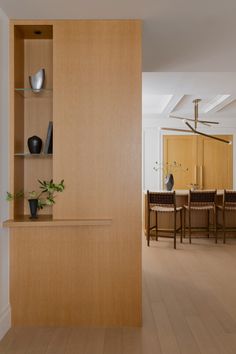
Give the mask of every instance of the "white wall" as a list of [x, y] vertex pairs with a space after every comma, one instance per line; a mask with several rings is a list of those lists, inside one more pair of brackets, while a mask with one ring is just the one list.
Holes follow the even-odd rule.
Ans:
[[[0, 202], [0, 222], [1, 222], [8, 217], [8, 205], [5, 199], [5, 194], [8, 188], [8, 19], [0, 8]], [[0, 228], [0, 340], [10, 327], [10, 317], [9, 294], [9, 245], [8, 230]]]
[[[148, 190], [156, 191], [162, 189], [161, 171], [156, 172], [153, 168], [155, 165], [155, 161], [162, 162], [163, 158], [162, 142], [164, 134], [173, 134], [177, 135], [178, 132], [165, 131], [161, 131], [159, 127], [167, 127], [184, 128], [179, 121], [165, 117], [161, 118], [154, 114], [147, 114], [143, 116], [143, 190]], [[233, 135], [233, 161], [236, 161], [236, 122], [235, 118], [220, 118], [223, 123], [218, 128], [213, 127], [202, 129], [201, 127], [201, 131], [206, 133], [213, 134], [226, 134]], [[236, 163], [234, 163], [233, 170], [233, 174], [234, 188], [236, 188], [235, 178], [236, 176]], [[186, 133], [180, 133], [182, 135]]]

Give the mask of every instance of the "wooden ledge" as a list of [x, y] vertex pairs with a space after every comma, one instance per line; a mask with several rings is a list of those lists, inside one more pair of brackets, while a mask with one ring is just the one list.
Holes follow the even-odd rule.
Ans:
[[36, 219], [30, 219], [28, 215], [23, 215], [25, 216], [20, 216], [14, 219], [10, 219], [3, 222], [2, 226], [5, 228], [9, 228], [30, 227], [54, 227], [61, 226], [59, 227], [68, 226], [98, 226], [111, 225], [112, 223], [112, 219], [77, 219], [71, 220], [57, 219], [53, 219], [51, 215], [41, 215]]

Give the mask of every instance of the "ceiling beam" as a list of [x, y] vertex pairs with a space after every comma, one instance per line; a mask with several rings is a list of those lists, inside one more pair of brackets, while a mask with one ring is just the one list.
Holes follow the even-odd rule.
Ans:
[[170, 101], [165, 108], [162, 113], [164, 115], [168, 115], [172, 113], [176, 108], [180, 102], [185, 96], [186, 95], [173, 95], [172, 99]]
[[215, 97], [202, 107], [201, 112], [205, 113], [206, 114], [219, 112], [221, 110], [226, 107], [236, 99], [236, 97], [233, 95], [217, 95]]

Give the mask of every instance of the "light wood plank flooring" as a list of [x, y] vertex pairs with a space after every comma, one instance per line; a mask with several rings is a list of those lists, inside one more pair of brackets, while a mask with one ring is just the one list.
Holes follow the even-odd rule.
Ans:
[[220, 244], [215, 245], [214, 240], [202, 239], [194, 239], [192, 246], [185, 240], [183, 245], [177, 244], [177, 250], [173, 250], [173, 239], [162, 239], [158, 242], [151, 241], [151, 247], [147, 249], [145, 239], [143, 245], [143, 328], [15, 328], [10, 330], [0, 343], [0, 354], [159, 354], [200, 354], [236, 354], [236, 240], [229, 240], [227, 245]]

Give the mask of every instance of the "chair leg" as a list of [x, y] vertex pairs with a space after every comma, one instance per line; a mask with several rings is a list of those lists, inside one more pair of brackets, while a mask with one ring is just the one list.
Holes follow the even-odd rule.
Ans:
[[147, 231], [146, 229], [147, 235], [147, 245], [149, 248], [150, 242], [150, 210], [148, 210], [147, 226]]
[[174, 249], [176, 249], [176, 212], [174, 212]]
[[207, 210], [207, 215], [208, 213], [207, 217], [208, 221], [208, 239], [210, 236], [210, 212], [211, 211]]
[[158, 241], [158, 215], [156, 214], [158, 214], [156, 210], [155, 214], [155, 218], [156, 230], [156, 241]]
[[223, 226], [223, 243], [225, 244], [226, 243], [226, 239], [225, 224], [225, 211], [223, 208], [222, 218], [223, 218], [222, 222]]
[[183, 236], [185, 239], [186, 233], [186, 211], [184, 207], [183, 212]]
[[183, 219], [182, 210], [180, 210], [180, 225], [181, 231], [180, 238], [181, 244], [183, 241]]
[[188, 220], [189, 224], [188, 226], [189, 228], [189, 243], [191, 244], [192, 243], [191, 240], [191, 210], [190, 209], [188, 210], [189, 216]]
[[214, 213], [213, 218], [214, 216], [214, 224], [215, 238], [215, 243], [219, 242], [218, 241], [217, 225], [217, 216], [216, 207], [213, 212]]

